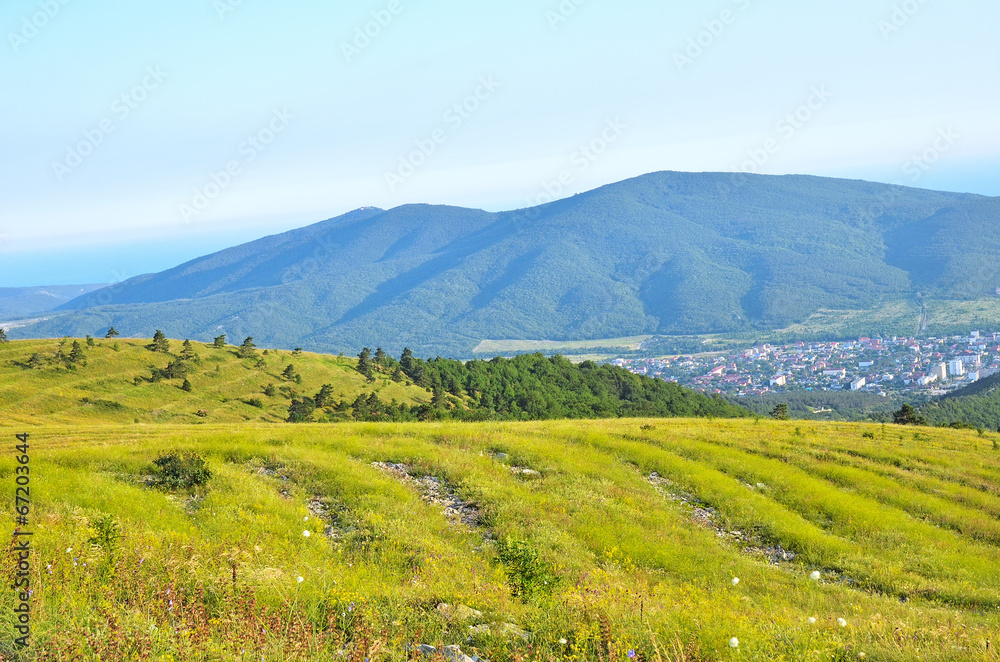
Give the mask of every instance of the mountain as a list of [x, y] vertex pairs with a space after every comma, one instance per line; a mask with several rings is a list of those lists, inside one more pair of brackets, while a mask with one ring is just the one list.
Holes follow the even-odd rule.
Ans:
[[483, 339], [585, 340], [651, 334], [684, 334], [773, 330], [804, 320], [821, 309], [871, 310], [891, 303], [925, 298], [973, 300], [994, 296], [1000, 277], [1000, 199], [820, 177], [661, 172], [638, 177], [534, 208], [498, 213], [443, 206], [409, 205], [390, 210], [367, 208], [297, 230], [265, 238], [80, 297], [61, 307], [62, 313], [16, 330], [17, 337], [95, 334], [112, 324], [126, 335], [149, 337], [157, 327], [172, 336], [207, 340], [224, 331], [234, 338], [252, 335], [266, 345], [356, 353], [363, 345], [381, 345], [395, 354], [407, 345], [418, 353], [468, 356]]
[[74, 299], [107, 286], [106, 285], [79, 285], [9, 288], [0, 288], [0, 320], [19, 318], [50, 311]]

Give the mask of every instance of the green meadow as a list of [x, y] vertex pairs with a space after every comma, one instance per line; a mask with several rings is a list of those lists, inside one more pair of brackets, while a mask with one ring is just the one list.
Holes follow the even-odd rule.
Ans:
[[[341, 378], [337, 390], [374, 388], [348, 369], [354, 360], [270, 352], [273, 365], [251, 369], [226, 350], [196, 347], [204, 366], [219, 365], [219, 382], [200, 375], [191, 393], [166, 383], [145, 383], [115, 393], [122, 381], [67, 368], [44, 384], [18, 364], [35, 352], [19, 345], [2, 349], [0, 481], [5, 485], [7, 520], [14, 531], [14, 486], [23, 464], [14, 434], [29, 432], [32, 637], [28, 649], [16, 648], [15, 591], [0, 592], [0, 655], [10, 660], [347, 660], [478, 659], [500, 662], [519, 660], [1000, 660], [1000, 436], [963, 430], [752, 419], [627, 419], [576, 421], [444, 423], [281, 423], [287, 401], [258, 408], [241, 403], [291, 360], [314, 382]], [[103, 341], [87, 353], [88, 369], [105, 360], [130, 377], [148, 374], [149, 352], [137, 341]], [[162, 457], [202, 459], [211, 477], [188, 484], [165, 483]], [[428, 398], [427, 390], [393, 383], [399, 397]], [[12, 585], [16, 566], [10, 556], [4, 569]], [[93, 402], [122, 402], [125, 411]]]

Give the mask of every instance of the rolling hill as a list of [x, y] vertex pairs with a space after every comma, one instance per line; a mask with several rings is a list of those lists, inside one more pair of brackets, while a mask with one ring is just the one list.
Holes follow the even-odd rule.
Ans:
[[407, 354], [400, 361], [375, 352], [362, 375], [359, 359], [292, 351], [257, 350], [241, 355], [240, 347], [164, 340], [165, 346], [156, 352], [149, 340], [53, 340], [0, 342], [0, 411], [7, 422], [29, 425], [107, 423], [125, 424], [281, 422], [294, 418], [298, 422], [458, 420], [520, 420], [662, 416], [741, 417], [750, 413], [725, 401], [614, 367], [587, 363], [577, 366], [562, 358], [531, 355], [466, 363], [439, 359], [424, 361]]
[[[252, 335], [271, 346], [349, 353], [378, 344], [397, 354], [405, 345], [420, 353], [469, 357], [484, 339], [575, 341], [650, 335], [773, 330], [804, 322], [822, 310], [868, 311], [914, 301], [974, 301], [994, 297], [1000, 281], [1000, 200], [973, 195], [937, 192], [864, 182], [812, 177], [660, 172], [632, 179], [531, 209], [500, 213], [441, 206], [409, 205], [390, 210], [368, 208], [284, 234], [268, 237], [75, 299], [44, 320], [14, 330], [16, 338], [95, 334], [113, 324], [127, 335], [147, 337], [158, 327], [172, 336], [209, 340], [223, 330], [233, 337]], [[877, 328], [867, 332], [913, 333], [917, 313], [902, 328]]]

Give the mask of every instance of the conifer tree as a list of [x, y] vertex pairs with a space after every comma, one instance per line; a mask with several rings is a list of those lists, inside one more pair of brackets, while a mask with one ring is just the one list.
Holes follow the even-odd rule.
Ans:
[[243, 359], [248, 358], [252, 358], [256, 356], [256, 346], [253, 342], [253, 337], [247, 337], [238, 350], [238, 356]]
[[185, 340], [182, 346], [182, 350], [180, 354], [180, 358], [185, 361], [194, 359], [195, 355], [193, 346], [190, 340]]
[[214, 339], [213, 343], [213, 347], [217, 349], [226, 347], [226, 334], [222, 334]]
[[79, 362], [83, 360], [84, 356], [83, 349], [79, 341], [74, 341], [73, 344], [72, 349], [67, 359], [68, 363], [74, 364]]
[[8, 338], [6, 334], [6, 329], [2, 328], [0, 328], [0, 343], [6, 343], [8, 342]]
[[105, 335], [105, 339], [111, 339], [120, 335], [113, 325], [112, 325], [106, 333]]
[[319, 408], [324, 408], [333, 404], [333, 387], [329, 384], [324, 384], [314, 398], [315, 405]]
[[170, 346], [169, 341], [163, 333], [159, 329], [154, 333], [152, 345], [148, 348], [155, 352], [169, 353]]

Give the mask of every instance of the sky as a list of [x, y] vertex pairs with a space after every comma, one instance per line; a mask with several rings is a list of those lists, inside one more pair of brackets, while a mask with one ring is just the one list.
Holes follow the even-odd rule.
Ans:
[[855, 0], [817, 3], [788, 0], [369, 0], [337, 3], [314, 0], [104, 0], [6, 0], [0, 11], [0, 287], [114, 282], [166, 268], [230, 245], [337, 216], [362, 206], [392, 207], [417, 201], [498, 210], [520, 208], [657, 170], [811, 174], [896, 183], [932, 189], [1000, 195], [1000, 53], [996, 38], [1000, 7], [996, 0]]

